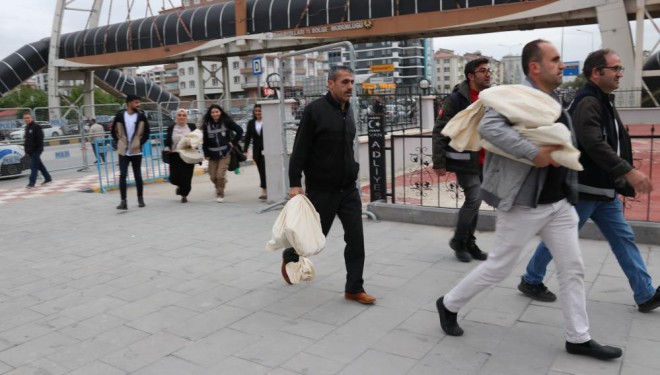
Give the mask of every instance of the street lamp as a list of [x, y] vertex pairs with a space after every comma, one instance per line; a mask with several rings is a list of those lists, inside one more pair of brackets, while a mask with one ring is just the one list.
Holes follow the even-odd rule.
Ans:
[[576, 29], [576, 31], [587, 33], [591, 34], [591, 51], [594, 51], [594, 33], [591, 31], [584, 30], [580, 29]]
[[518, 43], [518, 44], [511, 45], [499, 44], [497, 45], [502, 46], [508, 48], [509, 48], [509, 54], [507, 55], [512, 55], [511, 50], [514, 46], [515, 47], [522, 45], [522, 43]]

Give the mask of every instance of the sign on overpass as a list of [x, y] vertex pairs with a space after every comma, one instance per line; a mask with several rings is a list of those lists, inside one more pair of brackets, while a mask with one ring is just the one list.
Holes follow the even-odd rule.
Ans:
[[564, 77], [573, 76], [578, 76], [580, 72], [580, 62], [578, 61], [570, 61], [568, 62], [564, 62], [565, 67], [563, 71], [563, 75]]

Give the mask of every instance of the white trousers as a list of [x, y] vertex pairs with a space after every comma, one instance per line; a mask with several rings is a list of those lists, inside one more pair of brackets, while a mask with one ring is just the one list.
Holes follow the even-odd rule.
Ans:
[[584, 267], [578, 241], [578, 216], [573, 206], [565, 200], [551, 204], [539, 205], [535, 209], [515, 205], [509, 212], [497, 211], [495, 246], [489, 251], [488, 258], [465, 277], [448, 293], [444, 296], [444, 305], [449, 311], [457, 312], [476, 295], [488, 287], [501, 281], [510, 275], [518, 261], [524, 248], [537, 233], [549, 248], [556, 265], [559, 288], [559, 297], [562, 301], [566, 335], [566, 341], [573, 343], [582, 343], [590, 340], [584, 283]]

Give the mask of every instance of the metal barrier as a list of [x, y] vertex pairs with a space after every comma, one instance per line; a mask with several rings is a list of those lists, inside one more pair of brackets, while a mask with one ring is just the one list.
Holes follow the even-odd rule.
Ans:
[[[107, 137], [94, 140], [97, 161], [105, 159], [105, 162], [96, 163], [99, 179], [99, 188], [102, 193], [119, 188], [119, 154], [112, 148], [112, 138]], [[169, 178], [169, 165], [163, 163], [161, 158], [163, 146], [164, 133], [150, 134], [150, 139], [143, 146], [142, 151], [143, 155], [142, 160], [142, 176], [144, 182], [160, 181]], [[134, 185], [134, 177], [131, 178], [132, 173], [129, 173], [127, 180], [127, 185]], [[100, 153], [104, 153], [104, 158], [101, 157]]]
[[81, 171], [87, 171], [89, 166], [84, 127], [85, 123], [80, 107], [42, 107], [34, 108], [35, 121], [40, 124], [44, 132], [45, 140], [45, 147], [42, 159], [49, 169], [53, 171], [72, 169], [77, 169]]
[[[411, 130], [389, 134], [390, 140], [387, 177], [389, 182], [388, 186], [390, 190], [387, 194], [390, 203], [443, 208], [459, 208], [462, 204], [464, 197], [463, 189], [457, 184], [455, 174], [450, 172], [441, 177], [436, 176], [432, 168], [432, 151], [431, 144], [432, 134], [408, 134]], [[654, 201], [660, 202], [660, 164], [656, 161], [658, 157], [660, 136], [655, 134], [656, 125], [636, 125], [629, 128], [633, 145], [633, 163], [635, 168], [643, 172], [652, 180], [655, 190], [648, 194], [639, 194], [633, 198], [623, 198], [625, 218], [631, 220], [653, 222], [660, 222], [660, 206], [650, 204]], [[481, 209], [490, 211], [495, 210], [484, 203]]]

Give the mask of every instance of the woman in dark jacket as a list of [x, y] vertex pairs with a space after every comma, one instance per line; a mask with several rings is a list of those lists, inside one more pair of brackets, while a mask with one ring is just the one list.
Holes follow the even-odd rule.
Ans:
[[242, 137], [243, 131], [219, 105], [213, 104], [208, 109], [203, 120], [203, 150], [206, 160], [208, 160], [208, 170], [211, 181], [215, 184], [217, 202], [223, 203], [226, 183], [226, 174], [231, 157], [230, 152], [233, 147], [239, 147], [239, 141]]
[[194, 164], [189, 164], [183, 161], [176, 150], [176, 146], [186, 135], [195, 130], [195, 125], [187, 123], [188, 118], [187, 113], [184, 109], [178, 109], [176, 115], [175, 124], [170, 125], [167, 130], [167, 134], [165, 140], [165, 147], [164, 151], [169, 152], [170, 178], [170, 183], [177, 186], [176, 194], [181, 196], [181, 202], [186, 203], [189, 194], [191, 190], [191, 182], [194, 170]]
[[256, 104], [253, 109], [253, 118], [247, 122], [247, 127], [244, 148], [246, 152], [249, 148], [250, 142], [253, 141], [252, 157], [258, 169], [260, 180], [260, 185], [262, 192], [258, 199], [263, 200], [267, 199], [266, 179], [265, 168], [265, 161], [263, 153], [263, 139], [262, 116], [262, 109], [260, 104]]

